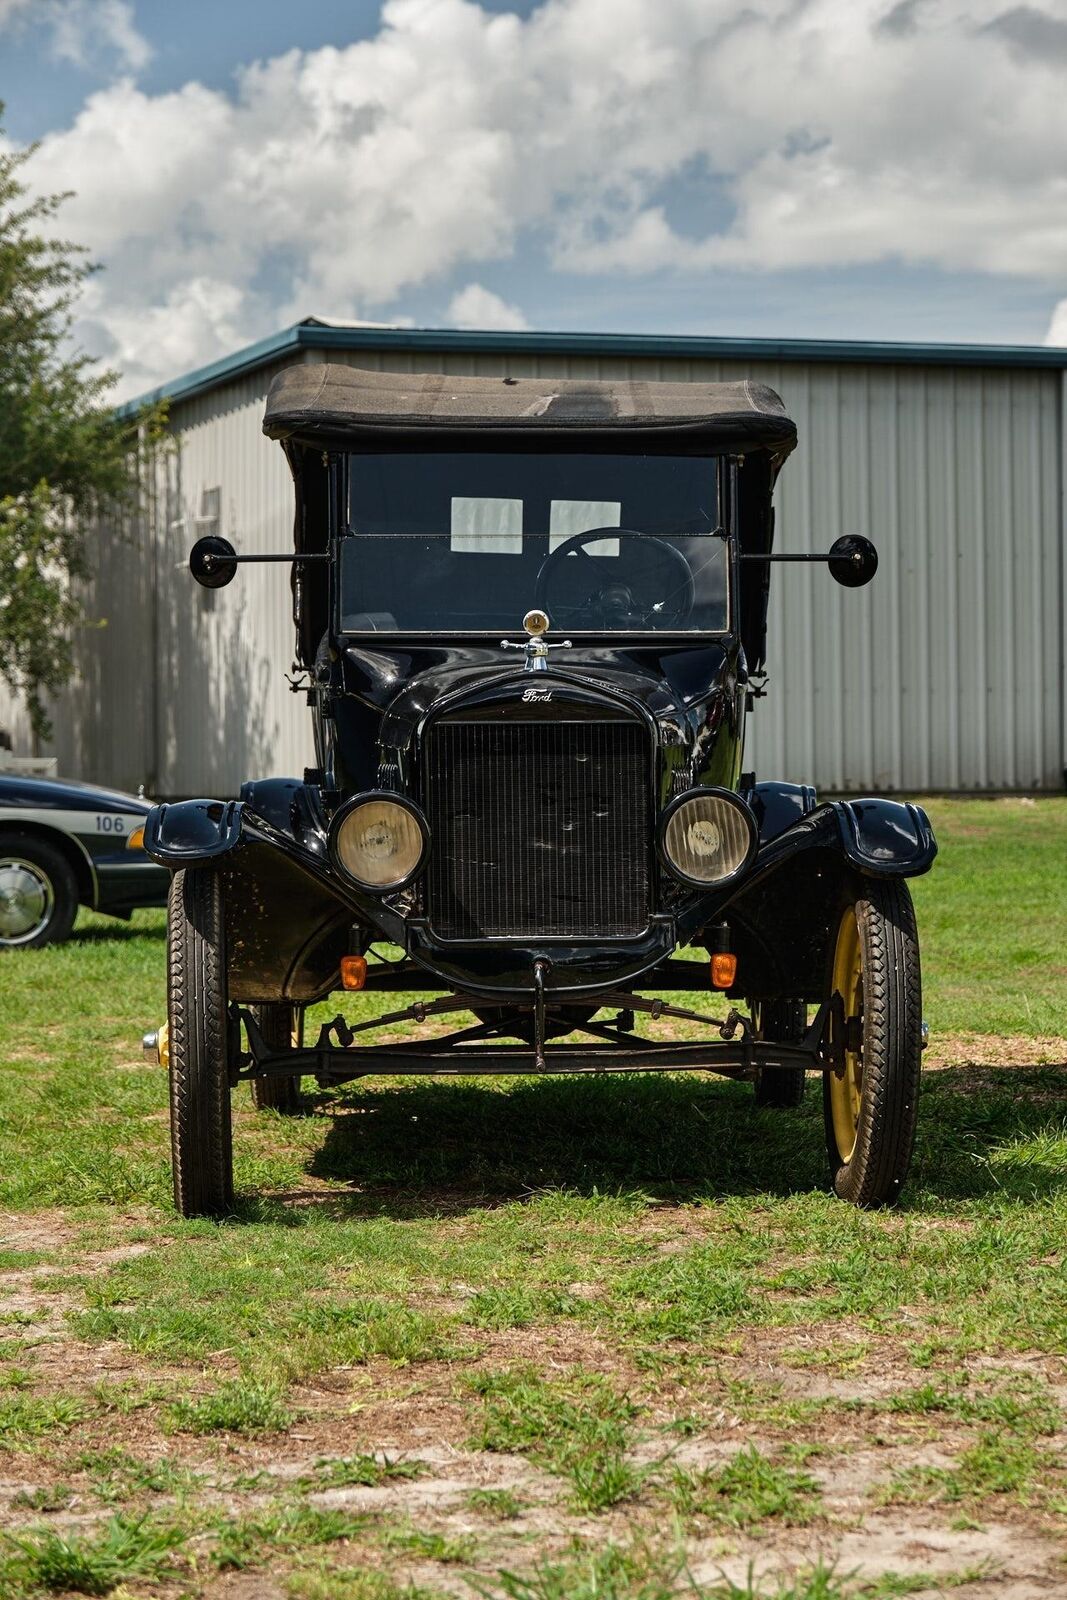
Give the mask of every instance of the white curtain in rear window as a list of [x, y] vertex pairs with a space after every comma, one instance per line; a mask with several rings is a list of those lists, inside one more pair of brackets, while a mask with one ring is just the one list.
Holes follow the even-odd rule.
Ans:
[[[552, 500], [550, 508], [549, 537], [549, 551], [553, 551], [575, 534], [601, 527], [619, 527], [621, 520], [621, 503], [586, 500]], [[591, 555], [618, 556], [620, 543], [619, 539], [605, 538], [582, 547]]]
[[450, 549], [462, 553], [522, 553], [523, 501], [514, 499], [456, 496], [451, 499]]

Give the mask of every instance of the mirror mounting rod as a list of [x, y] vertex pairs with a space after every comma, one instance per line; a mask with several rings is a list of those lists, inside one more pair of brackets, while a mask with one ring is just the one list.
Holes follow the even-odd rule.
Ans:
[[329, 552], [238, 555], [230, 542], [220, 536], [208, 535], [196, 541], [190, 553], [189, 566], [193, 578], [203, 587], [218, 588], [226, 585], [235, 577], [237, 565], [245, 563], [284, 562], [289, 564], [330, 560]]
[[766, 563], [771, 562], [827, 562], [832, 577], [845, 587], [860, 587], [871, 581], [877, 571], [878, 559], [876, 548], [870, 540], [858, 535], [844, 535], [836, 540], [829, 551], [824, 553], [782, 553], [738, 552], [738, 560]]

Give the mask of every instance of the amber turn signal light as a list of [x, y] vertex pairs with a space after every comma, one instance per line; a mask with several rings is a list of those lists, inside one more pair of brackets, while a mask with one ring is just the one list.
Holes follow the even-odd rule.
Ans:
[[710, 964], [711, 980], [711, 986], [716, 989], [723, 990], [730, 989], [735, 984], [737, 969], [737, 956], [732, 953], [719, 952], [712, 955]]
[[367, 961], [362, 955], [346, 955], [341, 958], [340, 967], [341, 980], [343, 988], [347, 990], [362, 990], [365, 984], [367, 975]]

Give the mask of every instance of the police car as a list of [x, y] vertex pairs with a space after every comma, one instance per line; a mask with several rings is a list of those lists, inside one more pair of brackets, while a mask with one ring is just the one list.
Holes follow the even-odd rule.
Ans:
[[36, 947], [62, 940], [70, 934], [79, 905], [126, 920], [135, 908], [165, 905], [171, 873], [151, 860], [142, 849], [143, 825], [151, 804], [138, 797], [85, 784], [0, 770], [0, 949]]

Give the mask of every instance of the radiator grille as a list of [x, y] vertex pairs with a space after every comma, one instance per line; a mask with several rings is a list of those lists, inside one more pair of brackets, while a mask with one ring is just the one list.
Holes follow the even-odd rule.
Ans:
[[629, 936], [641, 933], [648, 921], [649, 777], [650, 744], [646, 730], [635, 722], [451, 722], [434, 723], [427, 732], [424, 750], [424, 797], [433, 838], [428, 878], [428, 912], [433, 931], [443, 938]]

